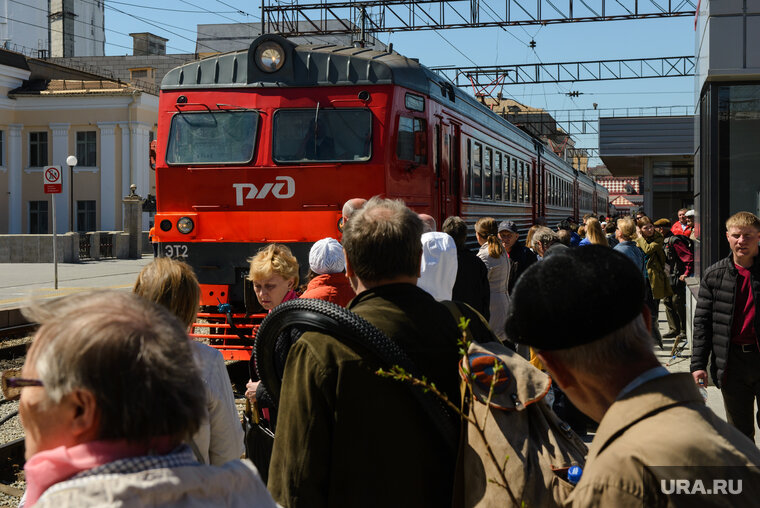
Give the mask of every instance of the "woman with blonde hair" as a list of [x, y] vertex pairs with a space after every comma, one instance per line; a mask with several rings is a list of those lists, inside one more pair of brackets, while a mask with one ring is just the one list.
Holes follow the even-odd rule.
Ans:
[[[248, 278], [253, 284], [254, 292], [261, 306], [268, 312], [282, 303], [291, 300], [297, 299], [298, 295], [295, 290], [298, 286], [299, 278], [299, 268], [298, 261], [287, 246], [280, 244], [273, 243], [259, 250], [255, 256], [250, 259], [250, 268]], [[246, 388], [245, 396], [252, 402], [257, 402], [263, 413], [273, 428], [276, 423], [276, 412], [273, 408], [274, 404], [269, 398], [264, 386], [260, 382], [249, 379]], [[252, 357], [250, 370], [252, 374], [254, 367]]]
[[528, 231], [526, 236], [525, 245], [527, 247], [532, 251], [535, 252], [533, 248], [532, 240], [533, 236], [535, 233], [541, 226], [537, 224], [534, 224]]
[[[201, 377], [205, 388], [206, 413], [199, 429], [189, 443], [200, 462], [215, 465], [221, 465], [229, 461], [240, 458], [243, 452], [243, 433], [235, 404], [229, 376], [222, 356], [219, 351], [199, 342], [191, 340], [192, 351], [201, 373]], [[156, 259], [144, 267], [139, 274], [133, 289], [134, 293], [169, 310], [178, 319], [185, 329], [189, 331], [198, 311], [200, 298], [200, 287], [192, 268], [184, 262], [166, 257]]]
[[609, 247], [609, 244], [599, 221], [594, 218], [588, 218], [586, 224], [586, 235], [579, 244], [579, 246], [594, 244], [601, 245]]
[[250, 260], [250, 268], [248, 278], [253, 284], [253, 289], [260, 304], [266, 311], [270, 311], [275, 307], [283, 302], [298, 298], [295, 290], [298, 286], [299, 276], [299, 268], [298, 261], [287, 246], [273, 243], [259, 250], [257, 254]]
[[499, 339], [509, 345], [504, 329], [509, 305], [508, 283], [511, 265], [508, 257], [499, 239], [497, 222], [492, 217], [486, 217], [478, 220], [475, 225], [476, 238], [480, 246], [477, 255], [484, 263], [488, 269], [488, 277], [490, 288], [490, 309], [489, 326]]

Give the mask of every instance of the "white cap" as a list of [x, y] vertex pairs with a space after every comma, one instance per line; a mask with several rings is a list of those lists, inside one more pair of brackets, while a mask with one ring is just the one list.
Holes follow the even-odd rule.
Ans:
[[691, 210], [687, 210], [689, 211], [685, 212], [685, 216], [689, 217], [693, 217], [695, 214], [694, 210], [693, 209]]
[[312, 271], [318, 274], [330, 274], [343, 272], [345, 268], [345, 263], [342, 245], [337, 240], [328, 237], [317, 241], [313, 245], [309, 254], [309, 264]]

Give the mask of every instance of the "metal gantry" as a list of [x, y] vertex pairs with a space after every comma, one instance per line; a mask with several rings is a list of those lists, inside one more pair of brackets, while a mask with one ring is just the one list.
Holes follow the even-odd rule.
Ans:
[[488, 87], [521, 84], [551, 83], [667, 77], [694, 76], [695, 57], [691, 56], [630, 59], [545, 63], [518, 64], [508, 65], [460, 67], [452, 66], [431, 67], [433, 70], [445, 76], [459, 87], [473, 87], [476, 93], [482, 92]]
[[669, 0], [664, 4], [658, 0], [565, 0], [561, 3], [556, 0], [505, 0], [501, 2], [487, 2], [479, 0], [374, 0], [307, 2], [296, 0], [262, 0], [262, 13], [268, 31], [289, 35], [346, 34], [359, 32], [362, 25], [370, 33], [488, 27], [503, 27], [523, 25], [542, 25], [564, 23], [658, 18], [695, 15], [696, 6], [692, 0]]
[[548, 109], [535, 109], [521, 110], [517, 107], [513, 112], [507, 105], [505, 112], [495, 111], [512, 123], [524, 126], [537, 133], [553, 133], [560, 129], [564, 133], [572, 136], [590, 134], [598, 134], [598, 123], [600, 117], [662, 116], [687, 115], [693, 114], [693, 106], [681, 105], [677, 106], [656, 106], [646, 107], [583, 109], [554, 110]]

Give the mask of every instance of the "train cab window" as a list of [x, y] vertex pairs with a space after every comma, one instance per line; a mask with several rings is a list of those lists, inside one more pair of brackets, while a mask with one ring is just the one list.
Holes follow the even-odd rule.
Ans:
[[493, 190], [494, 188], [494, 201], [501, 201], [502, 197], [502, 153], [496, 152], [494, 155], [493, 169], [494, 179]]
[[400, 116], [398, 126], [397, 151], [397, 158], [400, 160], [411, 161], [419, 164], [423, 164], [427, 163], [427, 133], [426, 120], [423, 119]]
[[372, 115], [369, 109], [342, 108], [338, 109], [316, 109], [281, 109], [275, 112], [273, 119], [273, 160], [279, 163], [338, 162], [363, 162], [370, 160], [372, 144]]
[[472, 156], [471, 160], [472, 164], [471, 172], [472, 182], [472, 196], [479, 198], [483, 196], [482, 173], [482, 145], [479, 143], [472, 143]]
[[425, 107], [424, 97], [409, 93], [406, 93], [405, 98], [405, 105], [407, 109], [420, 112], [424, 112], [424, 105]]
[[483, 183], [484, 188], [483, 197], [486, 199], [491, 200], [493, 196], [492, 166], [493, 152], [491, 148], [486, 148], [484, 152], [483, 165]]
[[172, 117], [166, 155], [167, 164], [218, 164], [247, 163], [252, 160], [259, 118], [258, 112], [251, 110], [222, 110], [218, 111], [177, 113]]

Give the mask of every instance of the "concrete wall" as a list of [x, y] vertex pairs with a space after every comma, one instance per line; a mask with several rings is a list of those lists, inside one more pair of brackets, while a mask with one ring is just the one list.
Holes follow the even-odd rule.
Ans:
[[[0, 262], [17, 263], [53, 263], [53, 234], [49, 235], [0, 235]], [[57, 256], [59, 262], [74, 263], [79, 261], [79, 235], [75, 233], [66, 233], [57, 237]]]
[[[0, 235], [0, 263], [53, 263], [53, 234], [48, 235]], [[100, 260], [100, 238], [105, 235], [111, 236], [113, 258], [122, 259], [129, 259], [129, 234], [119, 231], [101, 231], [88, 234], [90, 238], [90, 260]], [[79, 253], [80, 237], [79, 233], [67, 233], [58, 236], [57, 241], [58, 262], [75, 263], [80, 261]], [[149, 252], [153, 251], [148, 243]]]
[[0, 0], [0, 12], [4, 18], [0, 24], [0, 44], [9, 49], [22, 51], [23, 47], [28, 50], [48, 49], [48, 33], [47, 29], [48, 23], [48, 0], [26, 0], [22, 2], [9, 0]]

